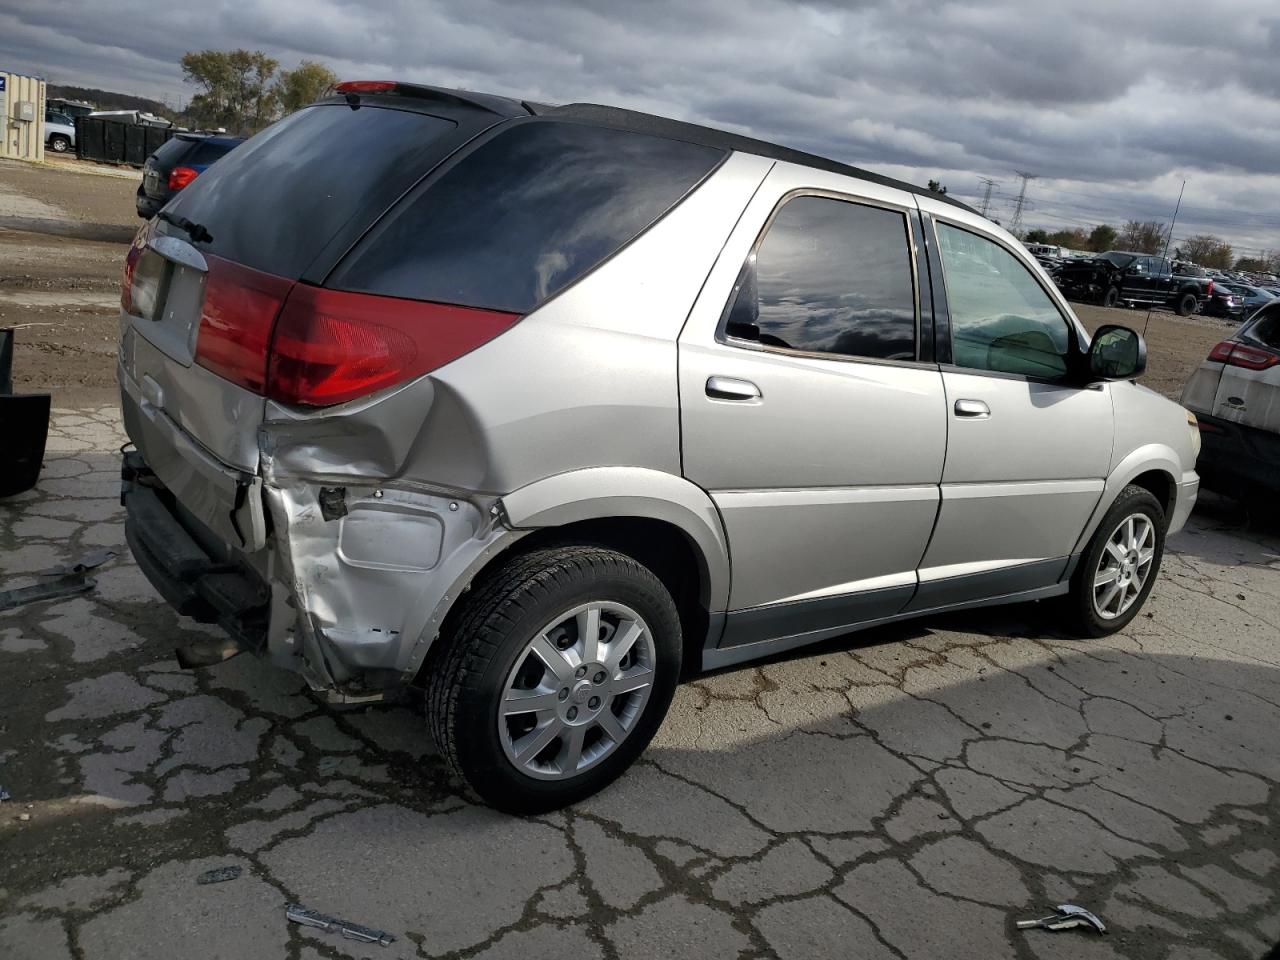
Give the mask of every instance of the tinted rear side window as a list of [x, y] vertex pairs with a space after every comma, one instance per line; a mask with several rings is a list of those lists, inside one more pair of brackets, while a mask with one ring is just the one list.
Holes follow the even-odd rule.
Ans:
[[746, 269], [755, 271], [740, 288], [727, 319], [726, 334], [777, 348], [877, 359], [908, 360], [915, 359], [915, 292], [907, 222], [903, 212], [818, 196], [800, 196], [785, 203], [775, 216]]
[[387, 219], [330, 278], [329, 285], [342, 289], [526, 313], [594, 268], [656, 221], [720, 162], [725, 151], [694, 144], [594, 126], [551, 121], [514, 124], [474, 150], [390, 214]]
[[370, 223], [386, 208], [371, 209], [370, 193], [405, 190], [426, 171], [423, 158], [430, 143], [456, 127], [452, 121], [413, 112], [365, 106], [355, 111], [344, 105], [320, 105], [296, 112], [231, 151], [178, 195], [168, 210], [205, 227], [214, 239], [200, 248], [259, 270], [295, 279], [353, 216], [364, 215]]

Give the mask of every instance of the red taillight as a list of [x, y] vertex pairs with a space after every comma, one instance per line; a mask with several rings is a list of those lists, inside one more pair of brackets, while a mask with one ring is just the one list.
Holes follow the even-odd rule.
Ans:
[[1206, 296], [1212, 296], [1214, 291], [1214, 282], [1211, 278], [1207, 283], [1206, 292]]
[[181, 190], [191, 183], [199, 175], [199, 171], [187, 166], [179, 166], [172, 169], [168, 178], [168, 187], [170, 191], [177, 191]]
[[1214, 346], [1210, 352], [1208, 359], [1217, 362], [1229, 362], [1232, 351], [1236, 344], [1231, 341], [1223, 341]]
[[194, 360], [201, 366], [247, 389], [260, 394], [265, 391], [269, 350], [274, 323], [294, 282], [249, 268], [206, 253], [209, 268]]
[[509, 329], [520, 317], [511, 313], [323, 289], [299, 284], [292, 290], [282, 310], [271, 345], [266, 394], [284, 404], [323, 406], [345, 402], [421, 375], [453, 361]]
[[132, 285], [137, 262], [145, 249], [153, 230], [154, 221], [147, 221], [136, 233], [125, 259], [122, 272], [121, 295], [121, 306], [125, 313], [132, 313]]
[[1280, 354], [1262, 348], [1254, 347], [1228, 340], [1218, 343], [1211, 351], [1207, 359], [1251, 370], [1263, 370], [1280, 364]]
[[397, 86], [395, 81], [359, 80], [341, 82], [333, 86], [333, 90], [338, 93], [373, 93], [394, 91]]

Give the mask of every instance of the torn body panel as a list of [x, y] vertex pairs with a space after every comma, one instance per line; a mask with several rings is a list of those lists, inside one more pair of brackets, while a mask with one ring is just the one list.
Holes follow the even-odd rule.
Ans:
[[[331, 489], [309, 479], [270, 477], [263, 490], [272, 523], [276, 566], [272, 597], [278, 597], [267, 646], [275, 662], [300, 670], [314, 688], [364, 692], [400, 685], [417, 668], [437, 630], [453, 584], [467, 581], [475, 565], [521, 536], [495, 523], [491, 501], [389, 485], [346, 485], [341, 516], [334, 516]], [[329, 520], [321, 503], [322, 489], [330, 500]]]

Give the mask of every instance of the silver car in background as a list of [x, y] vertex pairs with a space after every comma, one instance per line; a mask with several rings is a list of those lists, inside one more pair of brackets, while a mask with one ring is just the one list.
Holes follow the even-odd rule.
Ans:
[[1115, 326], [1089, 337], [1045, 274], [1015, 239], [965, 206], [903, 183], [764, 142], [594, 104], [553, 107], [405, 84], [355, 81], [256, 136], [200, 177], [139, 233], [126, 265], [118, 374], [131, 449], [122, 463], [128, 543], [153, 585], [182, 613], [224, 626], [228, 638], [179, 650], [189, 666], [254, 649], [342, 703], [374, 702], [419, 684], [439, 749], [480, 797], [508, 811], [546, 810], [587, 796], [624, 772], [659, 728], [683, 669], [710, 669], [769, 656], [872, 625], [984, 604], [1055, 599], [1068, 629], [1095, 637], [1121, 628], [1136, 615], [1157, 576], [1166, 535], [1182, 526], [1196, 499], [1196, 431], [1182, 408], [1131, 382], [1146, 364], [1140, 336]]

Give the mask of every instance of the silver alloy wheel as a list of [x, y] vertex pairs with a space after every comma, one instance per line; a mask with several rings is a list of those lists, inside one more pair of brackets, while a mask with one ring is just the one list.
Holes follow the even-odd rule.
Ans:
[[1093, 586], [1093, 601], [1095, 610], [1102, 619], [1115, 619], [1128, 611], [1141, 593], [1151, 573], [1155, 552], [1155, 526], [1146, 514], [1136, 513], [1123, 519], [1108, 538], [1094, 575]]
[[563, 779], [578, 775], [610, 755], [636, 726], [652, 690], [656, 653], [651, 631], [637, 612], [619, 602], [599, 601], [577, 606], [556, 617], [533, 637], [520, 653], [504, 685], [497, 718], [499, 736], [507, 758], [525, 775], [544, 780]]

